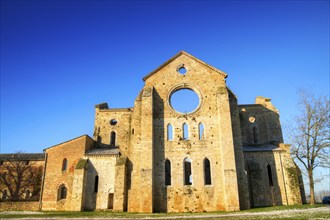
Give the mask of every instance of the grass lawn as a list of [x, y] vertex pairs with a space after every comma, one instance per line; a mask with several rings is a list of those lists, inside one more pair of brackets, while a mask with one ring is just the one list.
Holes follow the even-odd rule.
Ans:
[[[325, 207], [325, 205], [294, 205], [292, 206], [279, 206], [273, 207], [255, 208], [243, 211], [229, 212], [224, 211], [204, 213], [151, 213], [153, 214], [139, 213], [113, 212], [109, 211], [87, 212], [74, 212], [40, 211], [36, 212], [22, 211], [12, 211], [0, 212], [0, 218], [27, 218], [31, 219], [40, 218], [107, 218], [118, 219], [122, 218], [129, 219], [158, 219], [162, 218], [167, 219], [183, 219], [187, 220], [192, 219], [280, 219], [330, 219], [330, 207], [322, 211], [313, 211], [313, 209], [318, 208]], [[309, 212], [305, 210], [309, 208]]]

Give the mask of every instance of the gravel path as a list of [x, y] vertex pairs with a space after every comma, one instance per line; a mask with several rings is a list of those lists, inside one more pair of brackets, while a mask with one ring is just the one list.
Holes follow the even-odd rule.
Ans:
[[[324, 207], [305, 209], [301, 209], [281, 210], [265, 212], [252, 212], [254, 213], [247, 212], [243, 212], [227, 214], [218, 214], [214, 213], [197, 215], [192, 215], [170, 216], [162, 216], [138, 217], [138, 215], [135, 219], [132, 215], [130, 218], [124, 217], [113, 217], [97, 218], [99, 217], [91, 218], [69, 218], [75, 220], [85, 219], [110, 220], [122, 220], [141, 219], [145, 220], [166, 219], [168, 220], [173, 219], [221, 219], [240, 218], [244, 219], [245, 217], [250, 219], [254, 217], [264, 217], [268, 219], [289, 218], [294, 217], [301, 214], [307, 214], [305, 215], [316, 213], [323, 213], [328, 214], [326, 218], [305, 218], [310, 220], [323, 219], [330, 219], [330, 206], [326, 206], [328, 207]], [[43, 212], [24, 211], [7, 211], [0, 213], [0, 219], [2, 214], [26, 214], [27, 217], [22, 218], [10, 218], [13, 219], [19, 219], [29, 220], [36, 219], [27, 216], [30, 214], [38, 214], [43, 215]], [[47, 217], [43, 218], [39, 218], [40, 219], [60, 219], [59, 217]], [[61, 219], [65, 219], [65, 217], [61, 218]]]

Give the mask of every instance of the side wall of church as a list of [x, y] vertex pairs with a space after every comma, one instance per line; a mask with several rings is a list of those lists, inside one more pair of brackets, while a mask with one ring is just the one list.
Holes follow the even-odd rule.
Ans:
[[246, 165], [248, 174], [248, 183], [250, 194], [250, 199], [251, 207], [258, 207], [278, 205], [283, 205], [282, 193], [281, 186], [281, 167], [278, 166], [276, 159], [272, 151], [259, 151], [255, 152], [244, 152], [245, 160]]
[[[79, 159], [83, 157], [85, 152], [93, 147], [93, 140], [85, 135], [69, 141], [55, 146], [47, 149], [45, 151], [47, 155], [46, 164], [46, 170], [44, 178], [44, 185], [42, 197], [42, 210], [72, 210], [71, 204], [76, 202], [71, 196], [73, 184], [74, 171]], [[66, 198], [60, 199], [60, 187], [66, 187], [67, 191]], [[67, 164], [66, 169], [63, 170], [63, 162], [66, 158]]]
[[300, 204], [302, 203], [298, 179], [297, 169], [294, 164], [291, 158], [288, 150], [290, 146], [281, 144], [279, 149], [272, 151], [244, 152], [246, 165], [248, 169], [248, 175], [250, 195], [251, 206], [256, 207], [278, 205], [287, 205]]
[[104, 210], [113, 208], [113, 197], [115, 189], [115, 174], [116, 156], [102, 155], [97, 156], [88, 156], [87, 172], [86, 176], [87, 175], [85, 187], [85, 205], [84, 210]]

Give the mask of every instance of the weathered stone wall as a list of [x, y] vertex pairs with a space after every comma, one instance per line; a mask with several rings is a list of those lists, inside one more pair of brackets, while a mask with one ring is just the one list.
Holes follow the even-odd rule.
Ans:
[[122, 157], [116, 157], [115, 174], [114, 195], [114, 203], [113, 210], [115, 211], [119, 211], [124, 212], [122, 211], [127, 211], [127, 158], [122, 156]]
[[250, 105], [239, 105], [240, 112], [239, 115], [240, 117], [241, 133], [243, 145], [264, 144], [276, 144], [283, 143], [282, 131], [279, 118], [278, 110], [271, 104], [270, 99], [259, 97], [256, 98], [256, 104]]
[[86, 180], [86, 172], [87, 159], [80, 159], [77, 164], [74, 171], [73, 176], [72, 195], [72, 201], [76, 201], [71, 205], [71, 210], [74, 211], [83, 211], [85, 206], [85, 189], [84, 184]]
[[[145, 88], [153, 87], [153, 108], [146, 111], [153, 111], [152, 126], [141, 120], [143, 132], [154, 135], [149, 137], [147, 152], [140, 155], [148, 163], [152, 161], [151, 173], [144, 172], [140, 174], [140, 182], [147, 174], [149, 182], [152, 174], [153, 182], [149, 187], [153, 185], [153, 211], [166, 211], [170, 212], [185, 211], [196, 211], [235, 210], [239, 209], [237, 178], [230, 113], [229, 98], [224, 79], [225, 75], [186, 55], [182, 54], [169, 62], [147, 78]], [[189, 114], [181, 114], [173, 110], [170, 105], [169, 100], [171, 93], [180, 88], [191, 88], [198, 94], [201, 104], [196, 112]], [[183, 167], [185, 157], [192, 161], [192, 186], [184, 186], [184, 174]], [[205, 185], [203, 163], [206, 158], [210, 161], [212, 180], [212, 185]], [[171, 186], [165, 186], [165, 174], [164, 169], [165, 158], [171, 161]], [[182, 133], [182, 126], [185, 122], [189, 127], [189, 140], [183, 140]], [[167, 126], [170, 122], [173, 127], [173, 140], [167, 140]], [[204, 123], [204, 138], [199, 141], [198, 128], [199, 123]], [[145, 110], [152, 102], [142, 102], [142, 119], [146, 114]], [[178, 67], [183, 65], [187, 70], [187, 74], [181, 74], [177, 72]], [[133, 167], [139, 162], [134, 159]], [[148, 153], [153, 150], [152, 156]], [[154, 142], [150, 147], [150, 141]], [[138, 189], [144, 192], [144, 188]]]
[[[250, 195], [251, 206], [256, 207], [278, 205], [286, 205], [301, 204], [302, 202], [298, 179], [297, 170], [290, 156], [288, 145], [280, 144], [280, 147], [270, 151], [256, 151], [244, 152], [246, 166], [248, 169], [248, 175]], [[271, 175], [272, 184], [270, 184], [270, 175]], [[270, 166], [270, 171], [268, 170], [268, 166]]]
[[134, 111], [132, 115], [132, 123], [131, 121], [132, 132], [130, 145], [129, 152], [129, 156], [126, 163], [127, 165], [127, 210], [130, 212], [138, 212], [140, 209], [140, 204], [139, 197], [140, 192], [139, 188], [140, 182], [140, 165], [139, 161], [143, 152], [141, 152], [141, 133], [147, 128], [141, 124], [142, 100], [142, 90], [135, 101], [134, 106]]
[[[44, 178], [44, 187], [42, 197], [42, 210], [72, 210], [72, 204], [77, 202], [71, 196], [73, 188], [74, 171], [79, 159], [83, 157], [85, 152], [93, 147], [93, 140], [85, 135], [47, 149], [45, 151], [47, 155], [46, 163], [46, 170]], [[66, 199], [59, 200], [58, 189], [63, 184], [67, 189], [67, 194]], [[62, 171], [62, 166], [64, 158], [66, 158], [68, 162], [67, 170]]]
[[[85, 205], [84, 210], [105, 210], [109, 208], [109, 194], [114, 194], [115, 184], [115, 174], [116, 156], [104, 155], [99, 155], [97, 156], [89, 156], [88, 159], [89, 161], [87, 167], [87, 176], [86, 181], [84, 185], [85, 191]], [[98, 176], [98, 188], [96, 193], [95, 186], [95, 177]]]
[[250, 203], [248, 185], [246, 168], [244, 162], [244, 158], [242, 144], [241, 133], [241, 129], [239, 119], [239, 111], [237, 103], [237, 100], [234, 94], [229, 90], [227, 91], [229, 91], [231, 114], [231, 118], [233, 130], [233, 134], [235, 151], [235, 157], [237, 173], [238, 183], [240, 210], [249, 209], [250, 207]]
[[39, 201], [21, 201], [17, 202], [0, 202], [0, 211], [35, 211], [39, 210]]
[[281, 150], [281, 153], [279, 153], [275, 154], [276, 162], [278, 167], [281, 167], [281, 169], [278, 173], [279, 184], [281, 188], [281, 193], [284, 206], [285, 205], [302, 204], [302, 199], [299, 185], [298, 176], [298, 171], [290, 155], [290, 145], [284, 144], [280, 144], [279, 146]]
[[96, 106], [94, 129], [94, 139], [98, 144], [99, 147], [109, 147], [111, 143], [111, 132], [115, 132], [116, 136], [112, 147], [119, 147], [122, 154], [126, 155], [129, 147], [131, 132], [131, 115], [134, 108], [118, 109], [106, 109], [108, 108], [101, 109]]
[[[281, 177], [281, 168], [277, 162], [273, 151], [256, 151], [254, 152], [244, 152], [245, 159], [248, 175], [248, 183], [250, 194], [250, 199], [251, 207], [258, 207], [278, 205], [283, 205], [283, 196], [280, 195], [282, 191], [280, 187], [282, 178]], [[271, 166], [270, 167], [271, 172], [272, 186], [270, 183], [267, 165]]]

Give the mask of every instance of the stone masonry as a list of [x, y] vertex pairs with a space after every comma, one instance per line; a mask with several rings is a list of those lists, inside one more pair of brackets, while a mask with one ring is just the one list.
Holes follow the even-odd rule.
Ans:
[[[255, 104], [239, 105], [236, 96], [226, 85], [227, 74], [213, 67], [185, 52], [181, 51], [173, 57], [143, 78], [145, 84], [135, 100], [133, 107], [114, 109], [103, 103], [96, 105], [93, 139], [86, 135], [46, 149], [45, 173], [41, 205], [41, 210], [107, 210], [135, 212], [205, 212], [222, 210], [231, 211], [263, 206], [298, 204], [302, 202], [299, 185], [299, 173], [289, 153], [290, 146], [283, 143], [283, 139], [278, 110], [273, 106], [269, 98], [257, 97]], [[173, 96], [183, 91], [193, 92], [198, 100], [197, 106], [190, 111], [181, 112], [174, 105]], [[192, 105], [190, 100], [182, 100], [180, 104]]]

